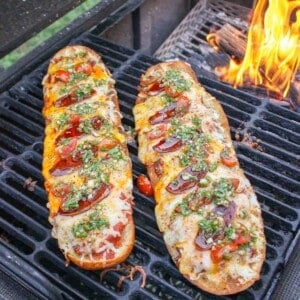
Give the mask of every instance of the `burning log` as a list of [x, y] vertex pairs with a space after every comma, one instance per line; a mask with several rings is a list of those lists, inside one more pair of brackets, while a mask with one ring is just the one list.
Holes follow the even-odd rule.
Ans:
[[[247, 38], [245, 33], [230, 24], [226, 23], [218, 30], [208, 35], [207, 39], [210, 45], [217, 50], [224, 52], [228, 54], [233, 58], [242, 61], [244, 57], [246, 52], [247, 42]], [[287, 100], [292, 108], [297, 111], [300, 111], [300, 81], [296, 75], [295, 81], [291, 83], [289, 94], [286, 100]], [[285, 106], [286, 102], [275, 99], [273, 102]], [[262, 69], [259, 70], [264, 73]]]
[[215, 32], [208, 35], [207, 39], [210, 45], [211, 45], [216, 49], [221, 50], [238, 59], [241, 60], [243, 59], [246, 51], [246, 35], [242, 32], [226, 22], [220, 29]]

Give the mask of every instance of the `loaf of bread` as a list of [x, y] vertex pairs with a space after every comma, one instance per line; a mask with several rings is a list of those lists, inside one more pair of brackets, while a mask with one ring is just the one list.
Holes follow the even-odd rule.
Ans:
[[184, 277], [203, 290], [218, 295], [234, 294], [246, 289], [259, 279], [261, 268], [265, 258], [266, 241], [264, 236], [260, 205], [250, 184], [239, 164], [231, 141], [230, 130], [226, 116], [219, 102], [203, 89], [189, 65], [180, 61], [169, 61], [150, 67], [141, 78], [138, 96], [133, 110], [134, 114], [139, 146], [139, 158], [146, 166], [153, 187], [156, 204], [155, 212], [158, 225], [172, 259]]
[[109, 267], [124, 261], [131, 251], [134, 243], [135, 234], [132, 216], [132, 169], [125, 138], [121, 124], [121, 116], [116, 92], [114, 86], [114, 80], [98, 54], [89, 48], [82, 46], [68, 46], [54, 55], [50, 62], [48, 71], [43, 80], [44, 103], [43, 114], [46, 124], [44, 144], [43, 167], [43, 174], [48, 195], [49, 220], [53, 227], [52, 232], [53, 237], [57, 239], [59, 247], [65, 255], [66, 259], [85, 269], [100, 269]]

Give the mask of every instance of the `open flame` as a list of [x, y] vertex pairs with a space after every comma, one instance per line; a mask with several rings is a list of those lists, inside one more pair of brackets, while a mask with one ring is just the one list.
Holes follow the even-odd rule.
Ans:
[[222, 69], [221, 75], [221, 79], [228, 82], [234, 86], [238, 87], [251, 84], [252, 85], [263, 86], [272, 91], [284, 97], [288, 94], [291, 84], [300, 65], [300, 0], [258, 0], [252, 18], [248, 33], [246, 51], [243, 61], [238, 61], [231, 59], [229, 66]]

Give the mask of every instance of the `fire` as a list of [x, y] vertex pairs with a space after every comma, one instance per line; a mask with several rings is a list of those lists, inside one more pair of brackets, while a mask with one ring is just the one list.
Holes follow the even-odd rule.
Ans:
[[249, 29], [247, 40], [246, 52], [243, 60], [240, 63], [232, 59], [229, 65], [221, 76], [223, 80], [228, 82], [236, 87], [252, 84], [265, 87], [270, 90], [280, 94], [284, 97], [288, 94], [291, 84], [300, 65], [300, 0], [258, 0]]

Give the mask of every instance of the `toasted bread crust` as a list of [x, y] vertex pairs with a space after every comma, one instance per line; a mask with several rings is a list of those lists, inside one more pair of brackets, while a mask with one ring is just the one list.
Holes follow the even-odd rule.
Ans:
[[88, 270], [98, 270], [112, 267], [126, 260], [133, 248], [135, 240], [135, 230], [133, 220], [130, 220], [124, 231], [121, 242], [122, 246], [118, 251], [118, 255], [113, 259], [97, 260], [97, 259], [90, 260], [85, 258], [83, 259], [79, 256], [73, 253], [65, 253], [65, 257], [70, 261], [82, 268]]
[[[206, 276], [204, 271], [199, 271], [199, 275], [192, 274], [192, 270], [201, 266], [197, 265], [196, 259], [200, 259], [204, 256], [194, 242], [190, 242], [190, 240], [195, 240], [198, 229], [198, 223], [191, 220], [188, 224], [195, 224], [193, 225], [185, 225], [184, 220], [192, 217], [174, 217], [174, 213], [166, 211], [172, 206], [172, 201], [179, 201], [169, 194], [168, 196], [164, 190], [166, 185], [165, 181], [168, 177], [165, 172], [161, 180], [156, 171], [155, 165], [157, 157], [164, 162], [168, 154], [161, 155], [148, 153], [152, 147], [148, 146], [151, 141], [145, 141], [145, 134], [143, 126], [148, 126], [147, 131], [151, 130], [151, 126], [144, 121], [141, 121], [154, 114], [157, 108], [145, 105], [147, 101], [157, 101], [157, 96], [148, 96], [144, 88], [146, 80], [169, 69], [174, 69], [179, 70], [193, 81], [193, 90], [195, 85], [201, 92], [201, 98], [197, 100], [198, 105], [209, 109], [217, 114], [219, 123], [223, 129], [223, 143], [229, 146], [234, 156], [236, 157], [232, 144], [228, 120], [219, 102], [204, 90], [199, 84], [196, 76], [190, 66], [181, 61], [166, 62], [150, 67], [142, 77], [134, 113], [136, 121], [136, 129], [138, 133], [139, 142], [141, 146], [139, 149], [139, 156], [142, 162], [146, 165], [149, 177], [154, 188], [155, 194], [156, 206], [155, 213], [159, 228], [163, 235], [168, 250], [174, 262], [185, 278], [198, 287], [206, 291], [216, 295], [228, 295], [237, 293], [246, 289], [259, 279], [259, 274], [266, 255], [265, 251], [265, 238], [263, 232], [263, 223], [260, 210], [253, 190], [240, 167], [237, 161], [235, 168], [237, 177], [245, 184], [248, 198], [243, 201], [248, 201], [249, 209], [253, 214], [253, 219], [257, 225], [260, 243], [258, 247], [258, 253], [259, 261], [254, 262], [251, 267], [252, 275], [245, 280], [240, 280], [238, 276], [234, 278], [229, 275], [220, 277], [209, 274]], [[187, 240], [174, 238], [183, 230], [184, 226], [192, 226], [184, 231], [188, 235]], [[227, 272], [216, 264], [213, 268], [213, 272], [217, 274]], [[141, 104], [147, 110], [154, 109], [141, 117]], [[175, 230], [176, 218], [180, 221], [176, 232]], [[188, 258], [189, 254], [194, 255], [195, 252], [195, 258]], [[173, 162], [170, 167], [173, 168]]]
[[[58, 244], [67, 259], [83, 269], [94, 270], [110, 267], [124, 261], [128, 256], [133, 248], [135, 237], [135, 230], [132, 215], [132, 198], [131, 194], [132, 184], [131, 162], [126, 144], [126, 139], [121, 129], [122, 125], [118, 99], [114, 86], [114, 82], [109, 71], [102, 61], [100, 56], [93, 50], [87, 47], [79, 45], [65, 47], [57, 52], [50, 61], [47, 73], [43, 79], [44, 104], [43, 113], [46, 123], [44, 146], [43, 173], [45, 180], [45, 185], [48, 195], [49, 221], [53, 226], [52, 236], [58, 240]], [[76, 238], [71, 232], [72, 226], [84, 222], [94, 213], [98, 211], [98, 205], [91, 205], [88, 209], [68, 217], [61, 217], [61, 199], [52, 192], [59, 178], [51, 175], [51, 169], [61, 158], [56, 154], [57, 150], [55, 142], [65, 127], [61, 129], [54, 128], [54, 121], [61, 112], [71, 116], [78, 117], [71, 108], [73, 104], [58, 108], [55, 102], [60, 96], [56, 88], [68, 88], [72, 91], [73, 85], [77, 88], [81, 84], [90, 85], [97, 81], [104, 80], [105, 89], [109, 92], [99, 92], [98, 86], [92, 86], [96, 91], [95, 95], [90, 97], [93, 103], [100, 103], [95, 106], [94, 111], [81, 115], [82, 120], [94, 117], [93, 112], [97, 117], [102, 111], [103, 102], [111, 111], [103, 111], [104, 116], [107, 116], [107, 120], [112, 122], [111, 134], [118, 142], [124, 157], [122, 176], [118, 176], [121, 181], [113, 181], [111, 194], [99, 203], [120, 210], [116, 220], [122, 220], [124, 228], [120, 233], [120, 239], [113, 258], [88, 254], [78, 254], [71, 246], [82, 243], [82, 238]], [[56, 71], [63, 69], [73, 75], [80, 73], [74, 84], [69, 81], [65, 82], [53, 80]], [[94, 136], [99, 146], [103, 138], [100, 134], [94, 133], [83, 140], [90, 141]], [[90, 69], [77, 71], [76, 64], [86, 63]], [[119, 225], [120, 221], [109, 220], [108, 226]], [[67, 66], [65, 70], [60, 62], [67, 58]], [[98, 150], [97, 157], [103, 157], [103, 150]], [[84, 99], [73, 105], [90, 102]], [[93, 182], [88, 177], [85, 184]], [[122, 186], [127, 197], [122, 195]], [[110, 214], [106, 211], [106, 217], [110, 219]], [[80, 142], [81, 138], [77, 138], [77, 146]], [[87, 59], [81, 57], [82, 52]], [[76, 172], [72, 180], [78, 176]], [[64, 226], [69, 232], [65, 232]], [[83, 250], [89, 253], [88, 249]], [[65, 180], [70, 180], [67, 176]], [[102, 234], [100, 229], [98, 234]]]

